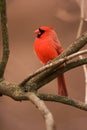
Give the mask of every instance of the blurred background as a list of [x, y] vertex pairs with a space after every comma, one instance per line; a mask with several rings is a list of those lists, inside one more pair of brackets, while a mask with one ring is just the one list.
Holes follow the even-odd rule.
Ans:
[[[33, 49], [33, 45], [35, 37], [34, 34], [34, 30], [41, 26], [45, 25], [47, 26], [51, 26], [55, 28], [62, 45], [65, 50], [76, 38], [76, 36], [79, 24], [80, 16], [80, 7], [79, 0], [31, 0], [33, 1], [27, 0], [7, 0], [7, 5], [8, 27], [9, 34], [10, 48], [10, 56], [6, 70], [5, 74], [5, 78], [10, 82], [16, 83], [16, 84], [22, 81], [25, 77], [34, 72], [39, 68], [42, 66], [35, 54]], [[18, 102], [11, 99], [11, 98], [5, 96], [1, 96], [3, 97], [0, 97], [0, 130], [35, 130], [44, 130], [45, 128], [44, 121], [40, 113], [35, 106], [31, 103], [27, 101]], [[50, 102], [46, 102], [47, 105], [54, 117], [57, 129], [58, 130], [87, 130], [87, 112], [68, 106], [63, 104]], [[81, 66], [68, 72], [65, 75], [67, 87], [69, 93], [69, 97], [74, 98], [81, 101], [84, 101], [85, 88], [84, 79], [84, 74]], [[55, 80], [50, 83], [46, 85], [42, 88], [41, 87], [40, 92], [57, 94], [57, 85], [56, 80]], [[87, 30], [87, 23], [85, 22], [84, 21], [83, 32]], [[1, 45], [1, 34], [0, 36], [0, 47]], [[87, 3], [86, 5], [85, 3], [85, 9], [86, 7]], [[1, 56], [1, 51], [0, 54]]]

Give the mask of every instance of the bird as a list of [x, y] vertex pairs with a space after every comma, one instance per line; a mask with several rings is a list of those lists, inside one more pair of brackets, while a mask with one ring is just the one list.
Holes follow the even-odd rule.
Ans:
[[[33, 32], [37, 35], [36, 36], [34, 43], [34, 50], [37, 56], [41, 62], [45, 65], [50, 62], [50, 61], [54, 59], [63, 52], [63, 49], [58, 38], [57, 33], [56, 33], [54, 28], [46, 26], [42, 26], [40, 27]], [[68, 96], [68, 92], [66, 86], [64, 74], [62, 74], [57, 77], [58, 87], [58, 95], [61, 96]]]

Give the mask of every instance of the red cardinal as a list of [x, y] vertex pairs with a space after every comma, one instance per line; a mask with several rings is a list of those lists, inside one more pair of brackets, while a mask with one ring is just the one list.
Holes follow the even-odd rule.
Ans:
[[[57, 37], [57, 35], [53, 28], [44, 26], [41, 27], [35, 31], [35, 34], [37, 34], [37, 36], [35, 40], [34, 47], [34, 49], [36, 53], [40, 60], [41, 61], [45, 64], [46, 64], [51, 60], [55, 58], [63, 52], [62, 46], [61, 45]], [[59, 76], [58, 77], [58, 95], [63, 96], [68, 96], [68, 95], [65, 82], [64, 76], [63, 74]]]

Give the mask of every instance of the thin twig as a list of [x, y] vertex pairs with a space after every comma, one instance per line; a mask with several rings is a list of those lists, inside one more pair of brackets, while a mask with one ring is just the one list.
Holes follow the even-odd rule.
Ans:
[[80, 13], [81, 11], [80, 16], [80, 21], [78, 29], [76, 38], [80, 37], [82, 30], [84, 22], [84, 0], [81, 0]]
[[[83, 69], [85, 82], [85, 102], [87, 105], [87, 69], [86, 65], [83, 65]], [[81, 59], [85, 58], [81, 55], [78, 57]]]
[[[81, 0], [80, 11], [81, 12], [80, 15], [81, 15], [80, 22], [78, 29], [76, 38], [78, 38], [81, 34], [83, 26], [85, 20], [84, 15], [84, 0]], [[87, 103], [87, 69], [86, 65], [83, 65], [83, 69], [85, 81], [85, 103]], [[81, 59], [84, 57], [81, 55], [78, 57]]]
[[36, 96], [36, 94], [32, 92], [29, 92], [24, 95], [27, 96], [28, 99], [29, 97], [29, 99], [38, 109], [41, 113], [45, 121], [46, 125], [46, 130], [56, 130], [56, 127], [55, 126], [53, 117], [51, 113], [45, 104], [44, 101], [40, 100], [40, 98]]

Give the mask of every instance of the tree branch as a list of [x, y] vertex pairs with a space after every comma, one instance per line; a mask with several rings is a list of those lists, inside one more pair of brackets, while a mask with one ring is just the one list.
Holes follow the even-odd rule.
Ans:
[[6, 8], [6, 0], [0, 0], [0, 7], [1, 21], [1, 26], [2, 34], [3, 48], [3, 54], [2, 59], [0, 63], [0, 78], [3, 78], [4, 72], [8, 61], [9, 55], [9, 51], [10, 53], [9, 48], [9, 43], [8, 36], [7, 25], [7, 21]]
[[[65, 61], [65, 63], [70, 60], [80, 55], [87, 54], [87, 50], [82, 50], [84, 51], [80, 51], [71, 55], [61, 59], [55, 61], [50, 63], [51, 64], [48, 64], [43, 67], [42, 67], [36, 71], [36, 72], [32, 74], [28, 77], [23, 80], [19, 85], [22, 86], [26, 84], [30, 79], [39, 74], [46, 71], [47, 74], [47, 69], [50, 69], [50, 68], [55, 69], [56, 66], [58, 69], [58, 66], [64, 63]], [[84, 64], [86, 64], [85, 62]], [[49, 70], [49, 71], [50, 71], [51, 70]]]
[[[29, 78], [24, 79], [24, 80], [23, 82], [19, 84], [22, 88], [27, 89], [24, 91], [35, 91], [39, 89], [41, 87], [49, 82], [55, 78], [59, 75], [67, 71], [69, 71], [69, 70], [82, 65], [85, 64], [87, 64], [87, 58], [76, 60], [70, 63], [68, 63], [63, 67], [59, 69], [58, 70], [58, 66], [67, 61], [71, 59], [77, 55], [77, 56], [82, 53], [84, 52], [82, 51], [80, 52], [76, 53], [78, 54], [73, 54], [67, 57], [63, 58], [59, 60], [57, 60], [43, 67], [37, 71], [35, 71], [37, 72], [33, 74], [28, 77]], [[85, 50], [84, 53], [87, 53], [87, 50]]]
[[78, 38], [81, 34], [84, 22], [84, 0], [81, 0], [81, 4], [80, 7], [81, 5], [80, 10], [80, 21], [79, 26], [77, 31], [77, 35], [76, 38]]
[[[17, 101], [27, 100], [26, 101], [28, 100], [29, 102], [29, 97], [27, 97], [27, 93], [23, 91], [20, 87], [21, 86], [19, 86], [15, 84], [10, 83], [5, 80], [2, 80], [0, 83], [0, 93], [2, 93], [4, 95], [8, 96]], [[73, 99], [72, 99], [68, 97], [62, 97], [57, 95], [51, 94], [44, 94], [36, 93], [36, 94], [41, 100], [48, 101], [57, 102], [68, 105], [72, 106], [78, 109], [80, 109], [86, 111], [87, 111], [87, 104], [86, 104], [83, 102]]]
[[38, 97], [43, 100], [46, 101], [60, 102], [61, 103], [75, 107], [82, 110], [87, 111], [87, 104], [84, 103], [80, 101], [77, 101], [77, 100], [66, 97], [56, 96], [58, 95], [47, 94], [49, 95], [45, 94], [38, 94]]
[[[80, 18], [81, 16], [79, 25], [78, 29], [76, 38], [77, 37], [78, 38], [81, 34], [83, 26], [85, 20], [84, 15], [84, 9], [85, 11], [84, 6], [84, 2], [86, 1], [82, 0], [81, 0], [80, 9]], [[85, 82], [85, 103], [87, 103], [87, 69], [86, 65], [83, 65], [83, 69]], [[83, 59], [83, 56], [81, 55], [78, 57], [81, 59]]]
[[39, 97], [37, 97], [37, 95], [35, 93], [29, 92], [27, 93], [26, 94], [26, 95], [31, 102], [36, 106], [41, 113], [45, 121], [46, 125], [46, 130], [56, 130], [56, 129], [53, 117], [51, 113], [48, 109], [44, 102], [42, 100], [41, 101]]

